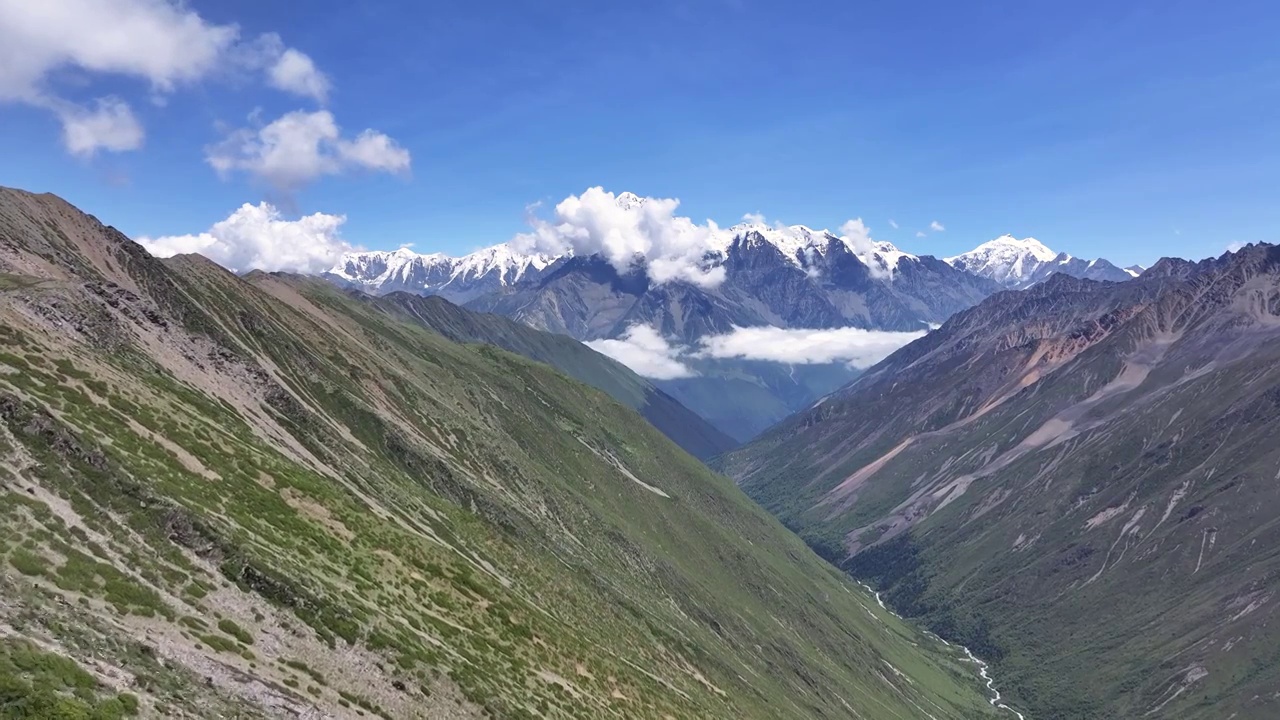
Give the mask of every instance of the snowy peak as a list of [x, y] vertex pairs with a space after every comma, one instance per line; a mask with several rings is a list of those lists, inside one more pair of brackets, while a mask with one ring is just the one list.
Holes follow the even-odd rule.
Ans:
[[1114, 281], [1124, 281], [1136, 276], [1132, 271], [1123, 270], [1104, 259], [1085, 260], [1066, 253], [1056, 253], [1035, 238], [1018, 239], [1007, 234], [987, 242], [968, 252], [943, 260], [954, 267], [995, 281], [1008, 288], [1021, 289], [1043, 282], [1057, 272], [1080, 278]]
[[498, 244], [452, 260], [454, 267], [453, 278], [477, 279], [495, 273], [501, 285], [509, 285], [519, 281], [528, 271], [539, 272], [544, 270], [555, 261], [554, 257], [543, 254], [525, 254], [517, 252], [509, 244]]
[[900, 250], [888, 242], [838, 236], [826, 229], [818, 230], [802, 225], [788, 226], [749, 222], [735, 225], [721, 232], [718, 238], [719, 252], [726, 255], [733, 244], [739, 241], [750, 243], [754, 237], [774, 247], [792, 264], [806, 270], [820, 270], [834, 248], [842, 248], [870, 268], [873, 275], [891, 280], [901, 260], [916, 261], [918, 257]]
[[814, 230], [803, 225], [785, 226], [776, 226], [755, 222], [748, 222], [735, 225], [719, 232], [712, 239], [713, 249], [726, 254], [734, 243], [740, 241], [749, 244], [757, 239], [774, 247], [789, 261], [798, 266], [803, 266], [807, 258], [816, 253], [823, 254], [829, 241], [833, 236], [827, 230]]
[[971, 251], [943, 260], [952, 266], [993, 280], [1009, 287], [1023, 287], [1041, 265], [1055, 261], [1059, 255], [1034, 238], [1019, 239], [1007, 234], [982, 244]]
[[451, 257], [441, 253], [419, 254], [405, 247], [392, 251], [347, 252], [325, 276], [340, 284], [357, 287], [378, 294], [400, 291], [446, 295], [459, 301], [539, 275], [554, 263], [557, 258], [542, 254], [526, 254], [517, 252], [506, 243], [482, 249], [461, 257]]
[[1018, 239], [1008, 233], [985, 243], [966, 253], [945, 259], [950, 264], [997, 269], [1001, 268], [1010, 269], [1017, 263], [1031, 261], [1037, 263], [1049, 262], [1058, 258], [1058, 254], [1033, 237]]
[[886, 241], [876, 241], [870, 243], [870, 251], [859, 253], [847, 239], [844, 243], [866, 264], [872, 268], [873, 274], [876, 274], [878, 268], [884, 272], [892, 279], [894, 272], [904, 260], [910, 262], [919, 262], [918, 256], [902, 251], [892, 244]]

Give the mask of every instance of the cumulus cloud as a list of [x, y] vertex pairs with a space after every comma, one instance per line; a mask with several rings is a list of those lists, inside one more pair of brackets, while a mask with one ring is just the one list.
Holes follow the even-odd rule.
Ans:
[[55, 69], [73, 67], [96, 73], [118, 74], [143, 78], [160, 91], [171, 91], [177, 84], [198, 79], [211, 71], [220, 56], [236, 41], [239, 32], [234, 25], [213, 25], [182, 5], [161, 0], [0, 0], [0, 98], [26, 100], [43, 95], [46, 76]]
[[206, 149], [206, 161], [224, 178], [240, 171], [265, 182], [277, 190], [289, 194], [322, 176], [339, 174], [352, 169], [400, 173], [410, 168], [410, 153], [386, 135], [372, 130], [365, 130], [353, 139], [343, 138], [332, 114], [324, 109], [314, 112], [296, 111], [288, 113], [265, 126], [232, 131], [220, 142]]
[[915, 237], [919, 238], [923, 238], [926, 237], [926, 233], [922, 231], [917, 231], [915, 235]]
[[249, 41], [241, 38], [237, 25], [210, 23], [180, 0], [0, 0], [0, 102], [19, 102], [49, 110], [62, 121], [66, 148], [74, 154], [89, 156], [99, 149], [118, 152], [140, 148], [145, 132], [128, 104], [116, 97], [102, 97], [92, 106], [76, 105], [57, 91], [55, 79], [72, 69], [91, 82], [96, 75], [112, 75], [146, 82], [153, 105], [165, 107], [168, 93], [211, 76], [243, 68], [263, 74], [268, 84], [284, 91], [325, 101], [330, 83], [306, 54], [284, 45], [277, 34], [267, 33]]
[[145, 80], [157, 96], [173, 90], [177, 85], [202, 78], [216, 66], [219, 57], [237, 40], [236, 26], [211, 24], [183, 6], [161, 0], [0, 0], [0, 102], [20, 102], [49, 110], [62, 122], [64, 144], [71, 153], [87, 157], [99, 150], [116, 151], [134, 150], [142, 145], [145, 132], [127, 103], [115, 97], [99, 98], [93, 107], [82, 106], [65, 99], [50, 87], [49, 78], [56, 70], [75, 69], [90, 73], [121, 75]]
[[329, 78], [317, 68], [312, 59], [304, 53], [294, 48], [286, 48], [274, 37], [273, 48], [268, 54], [269, 62], [265, 63], [268, 84], [277, 89], [297, 95], [311, 98], [322, 104], [326, 102], [331, 86]]
[[697, 374], [679, 359], [688, 349], [672, 344], [652, 327], [638, 324], [632, 326], [617, 339], [594, 340], [584, 343], [589, 347], [625, 365], [641, 376], [656, 379], [673, 379], [689, 377]]
[[272, 271], [289, 271], [313, 274], [322, 272], [334, 266], [343, 253], [358, 249], [340, 237], [340, 227], [346, 221], [346, 216], [316, 213], [293, 220], [286, 220], [277, 208], [265, 202], [257, 205], [244, 204], [227, 218], [213, 225], [207, 232], [191, 235], [140, 238], [138, 242], [154, 255], [161, 257], [190, 253], [198, 253], [236, 272], [258, 269]]
[[860, 254], [864, 252], [874, 251], [869, 229], [860, 217], [846, 221], [841, 225], [840, 230], [841, 237], [851, 246], [855, 249], [855, 253]]
[[766, 218], [762, 213], [756, 212], [754, 213], [747, 213], [742, 216], [742, 221], [752, 224], [761, 225], [767, 224]]
[[842, 363], [858, 369], [873, 365], [908, 343], [925, 335], [927, 331], [903, 332], [867, 330], [856, 328], [814, 329], [791, 329], [772, 327], [735, 327], [731, 332], [703, 337], [694, 347], [671, 342], [650, 325], [632, 325], [620, 338], [586, 342], [588, 346], [622, 363], [643, 376], [655, 379], [670, 379], [688, 377], [698, 374], [689, 361], [706, 360], [746, 360], [797, 365]]
[[900, 228], [898, 224], [895, 220], [889, 218], [888, 223], [892, 229], [896, 230]]
[[115, 97], [97, 99], [94, 109], [90, 109], [72, 104], [60, 104], [54, 109], [62, 123], [64, 144], [68, 151], [74, 155], [85, 157], [93, 156], [99, 149], [116, 152], [138, 149], [142, 146], [145, 136], [143, 129], [127, 103]]
[[515, 236], [511, 243], [518, 251], [550, 254], [601, 255], [621, 273], [632, 271], [639, 255], [644, 257], [649, 278], [658, 283], [681, 279], [707, 288], [723, 283], [725, 275], [723, 267], [709, 267], [702, 261], [707, 252], [713, 248], [719, 229], [712, 220], [700, 225], [685, 217], [675, 216], [680, 200], [660, 198], [642, 198], [630, 193], [615, 195], [599, 187], [593, 187], [578, 195], [568, 197], [556, 205], [551, 219], [531, 218], [532, 231]]
[[870, 235], [870, 230], [860, 217], [842, 223], [840, 230], [841, 237], [854, 254], [866, 265], [873, 276], [880, 278], [891, 278], [891, 270], [880, 260], [876, 258], [877, 249]]
[[935, 220], [930, 223], [930, 230], [936, 232], [944, 232], [945, 228], [943, 224]]
[[792, 364], [815, 364], [844, 363], [857, 368], [869, 367], [908, 343], [923, 336], [925, 332], [894, 332], [848, 328], [826, 329], [791, 329], [771, 327], [739, 327], [728, 333], [701, 338], [696, 357], [725, 358], [765, 361]]

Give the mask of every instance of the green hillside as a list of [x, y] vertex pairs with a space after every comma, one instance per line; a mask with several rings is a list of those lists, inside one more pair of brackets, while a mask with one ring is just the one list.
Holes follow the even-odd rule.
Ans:
[[490, 346], [459, 344], [317, 280], [257, 274], [242, 279], [194, 255], [163, 261], [55, 197], [2, 190], [0, 202], [0, 636], [0, 704], [31, 716], [58, 706], [66, 717], [175, 716], [221, 717], [784, 718], [974, 718], [994, 714], [971, 662], [888, 613], [721, 477], [675, 446], [632, 409], [541, 364]]
[[597, 352], [568, 336], [541, 331], [501, 316], [467, 310], [437, 296], [423, 296], [406, 293], [393, 293], [370, 301], [401, 318], [421, 323], [454, 341], [487, 343], [550, 365], [568, 376], [605, 392], [623, 404], [636, 410], [658, 429], [691, 454], [705, 460], [723, 453], [738, 445], [735, 441], [669, 395], [622, 364]]

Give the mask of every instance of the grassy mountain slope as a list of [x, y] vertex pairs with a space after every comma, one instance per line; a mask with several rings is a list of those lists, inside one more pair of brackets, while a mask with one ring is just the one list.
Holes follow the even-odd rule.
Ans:
[[267, 717], [319, 714], [332, 717], [967, 718], [991, 714], [970, 663], [883, 610], [737, 490], [672, 444], [631, 409], [542, 365], [493, 347], [458, 344], [319, 281], [256, 273], [241, 279], [194, 255], [157, 261], [139, 246], [54, 197], [0, 189], [0, 629], [0, 691], [6, 704], [104, 706], [108, 715]]
[[400, 317], [421, 323], [454, 341], [488, 343], [551, 366], [580, 381], [605, 392], [620, 402], [636, 410], [658, 429], [695, 457], [706, 459], [723, 453], [738, 445], [735, 440], [718, 430], [697, 414], [620, 363], [597, 352], [568, 336], [541, 331], [501, 316], [467, 310], [439, 297], [395, 292], [372, 301]]
[[1011, 702], [1036, 718], [1271, 718], [1280, 714], [1280, 623], [1280, 472], [1280, 247], [1255, 246], [1200, 264], [1164, 261], [1141, 279], [1117, 285], [1057, 277], [1022, 293], [1000, 293], [887, 359], [818, 407], [793, 418], [724, 460], [724, 466], [747, 490], [829, 558], [881, 587], [895, 606], [989, 658]]

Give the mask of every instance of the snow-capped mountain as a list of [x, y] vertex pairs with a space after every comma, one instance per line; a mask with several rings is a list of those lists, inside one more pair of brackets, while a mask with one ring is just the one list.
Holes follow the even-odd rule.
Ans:
[[[331, 281], [378, 295], [402, 291], [442, 296], [466, 307], [511, 317], [534, 327], [589, 341], [621, 338], [637, 325], [647, 326], [683, 345], [694, 346], [704, 337], [729, 333], [742, 326], [808, 329], [856, 328], [914, 332], [935, 325], [999, 289], [996, 283], [954, 268], [934, 258], [906, 253], [887, 242], [872, 241], [859, 225], [842, 234], [800, 225], [786, 226], [747, 222], [725, 228], [713, 226], [695, 229], [689, 256], [702, 272], [717, 271], [721, 281], [706, 285], [678, 280], [654, 281], [649, 259], [638, 255], [630, 267], [619, 268], [599, 254], [532, 254], [520, 251], [528, 239], [486, 248], [465, 256], [421, 255], [408, 250], [350, 253], [326, 274]], [[723, 361], [696, 376], [657, 384], [734, 438], [744, 439], [848, 380], [855, 372], [843, 364], [793, 365]], [[624, 193], [616, 199], [623, 209], [646, 202]]]
[[1110, 281], [1124, 281], [1137, 276], [1142, 270], [1140, 266], [1121, 268], [1104, 259], [1085, 260], [1068, 254], [1055, 252], [1035, 238], [1018, 239], [1007, 234], [982, 244], [973, 250], [953, 257], [945, 258], [945, 262], [958, 269], [996, 281], [1006, 288], [1021, 289], [1043, 282], [1057, 272], [1079, 278]]
[[[390, 251], [364, 251], [347, 253], [324, 276], [337, 284], [361, 289], [372, 294], [384, 294], [399, 291], [438, 295], [463, 303], [487, 293], [523, 282], [533, 282], [546, 275], [548, 270], [574, 256], [571, 250], [559, 255], [523, 252], [511, 243], [502, 243], [459, 257], [452, 257], [441, 253], [419, 254], [407, 248]], [[737, 243], [760, 244], [774, 248], [788, 264], [817, 276], [827, 267], [834, 247], [855, 257], [878, 279], [892, 281], [901, 262], [920, 262], [917, 256], [904, 252], [888, 242], [843, 238], [827, 230], [815, 230], [802, 225], [786, 226], [757, 223], [743, 223], [727, 228], [718, 228], [708, 236], [703, 269], [723, 266]], [[645, 201], [625, 193], [617, 198], [621, 207], [631, 207]]]
[[[471, 309], [503, 315], [539, 329], [567, 335], [585, 342], [625, 339], [639, 325], [682, 347], [697, 348], [705, 337], [727, 336], [740, 328], [768, 327], [799, 330], [860, 329], [911, 333], [944, 323], [950, 316], [1003, 289], [1030, 287], [1058, 272], [1100, 280], [1126, 280], [1138, 270], [1125, 271], [1104, 260], [1087, 261], [1053, 251], [1037, 240], [1003, 236], [946, 261], [903, 251], [890, 243], [872, 240], [866, 228], [856, 221], [835, 232], [798, 225], [787, 226], [751, 220], [728, 227], [671, 221], [669, 210], [645, 206], [648, 200], [624, 192], [613, 199], [620, 210], [641, 216], [633, 223], [608, 216], [612, 208], [591, 208], [614, 224], [602, 232], [600, 219], [579, 207], [566, 207], [566, 226], [542, 225], [531, 234], [460, 257], [399, 251], [349, 253], [326, 276], [333, 281], [374, 294], [402, 291], [440, 296]], [[659, 387], [736, 439], [745, 439], [851, 378], [854, 371], [842, 364], [787, 364], [724, 359], [705, 362], [693, 376], [655, 381]], [[632, 254], [630, 264], [618, 260], [648, 232], [662, 235], [652, 243], [666, 255]], [[593, 245], [584, 228], [605, 238]]]
[[324, 276], [337, 284], [379, 294], [401, 291], [445, 296], [459, 303], [522, 281], [534, 281], [556, 262], [557, 258], [541, 254], [521, 254], [505, 243], [486, 248], [461, 257], [451, 257], [441, 253], [419, 254], [405, 247], [394, 251], [369, 251], [348, 253]]
[[715, 250], [712, 257], [713, 261], [723, 262], [733, 245], [745, 238], [755, 242], [762, 242], [776, 248], [789, 263], [807, 271], [820, 271], [826, 263], [833, 247], [841, 246], [871, 270], [872, 275], [891, 281], [900, 261], [919, 261], [917, 256], [901, 251], [889, 242], [856, 239], [839, 236], [828, 230], [816, 230], [803, 225], [782, 226], [748, 221], [718, 231], [714, 235]]

